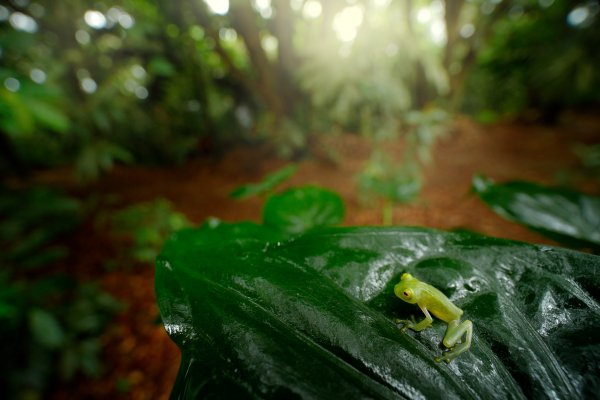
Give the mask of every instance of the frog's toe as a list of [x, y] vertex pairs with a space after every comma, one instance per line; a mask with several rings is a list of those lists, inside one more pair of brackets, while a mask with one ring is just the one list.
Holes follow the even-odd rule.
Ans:
[[434, 358], [435, 362], [436, 362], [440, 363], [438, 362], [445, 361], [446, 363], [450, 363], [452, 361], [453, 357], [450, 357], [446, 355], [442, 355], [438, 357], [436, 357]]

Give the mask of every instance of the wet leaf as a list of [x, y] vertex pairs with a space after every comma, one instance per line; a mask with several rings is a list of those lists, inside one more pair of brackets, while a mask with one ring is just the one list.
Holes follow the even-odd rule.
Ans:
[[490, 179], [477, 175], [473, 180], [473, 188], [480, 198], [497, 213], [505, 218], [524, 225], [562, 243], [577, 246], [583, 246], [600, 247], [600, 198], [564, 189], [558, 189], [527, 182], [510, 182], [502, 184], [495, 184]]
[[[179, 232], [165, 246], [157, 262], [156, 288], [160, 310], [166, 329], [183, 352], [182, 364], [172, 398], [362, 398], [461, 398], [592, 398], [600, 386], [600, 306], [598, 301], [600, 274], [600, 257], [558, 248], [537, 246], [465, 233], [449, 233], [417, 228], [336, 228], [318, 229], [285, 241], [275, 229], [250, 223], [234, 224], [210, 223], [203, 227]], [[394, 318], [423, 317], [418, 309], [394, 297], [393, 286], [405, 270], [441, 289], [475, 325], [472, 349], [449, 364], [434, 362], [446, 324], [436, 319], [432, 328], [419, 333], [398, 331]]]

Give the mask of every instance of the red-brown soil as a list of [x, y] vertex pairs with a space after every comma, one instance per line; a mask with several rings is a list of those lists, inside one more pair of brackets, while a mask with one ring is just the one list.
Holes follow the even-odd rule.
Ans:
[[[572, 116], [556, 127], [514, 123], [480, 126], [466, 119], [458, 118], [435, 148], [433, 164], [426, 169], [426, 180], [420, 199], [413, 204], [394, 206], [394, 224], [427, 226], [442, 229], [465, 228], [489, 235], [537, 243], [555, 244], [550, 240], [497, 216], [469, 192], [471, 180], [475, 173], [482, 173], [499, 181], [520, 179], [552, 184], [561, 173], [578, 170], [579, 164], [571, 149], [574, 142], [592, 143], [600, 141], [600, 119], [592, 116]], [[148, 265], [108, 270], [103, 265], [117, 250], [106, 232], [100, 232], [90, 220], [71, 242], [72, 252], [65, 269], [84, 280], [98, 280], [104, 289], [128, 304], [103, 337], [105, 348], [103, 356], [105, 372], [98, 380], [83, 379], [68, 387], [59, 388], [54, 395], [55, 399], [87, 398], [94, 399], [116, 398], [149, 399], [167, 398], [176, 376], [179, 360], [179, 351], [156, 321], [158, 314], [154, 293], [153, 268]], [[184, 213], [195, 223], [200, 223], [211, 215], [227, 221], [260, 220], [262, 199], [233, 200], [228, 197], [231, 190], [244, 183], [255, 181], [286, 164], [263, 147], [240, 147], [229, 152], [218, 161], [197, 159], [179, 167], [161, 168], [137, 167], [117, 167], [110, 175], [83, 189], [74, 185], [64, 171], [53, 171], [40, 176], [39, 181], [65, 187], [82, 197], [117, 195], [122, 205], [163, 197], [171, 201], [177, 211]], [[344, 225], [380, 225], [382, 220], [381, 204], [366, 205], [359, 200], [355, 177], [369, 155], [369, 147], [364, 139], [351, 135], [333, 137], [322, 136], [313, 145], [313, 156], [298, 162], [299, 170], [286, 185], [316, 184], [335, 190], [344, 198], [347, 208]], [[592, 193], [599, 193], [598, 184], [572, 175], [574, 184], [582, 190]], [[326, 154], [336, 154], [333, 158], [322, 156]]]

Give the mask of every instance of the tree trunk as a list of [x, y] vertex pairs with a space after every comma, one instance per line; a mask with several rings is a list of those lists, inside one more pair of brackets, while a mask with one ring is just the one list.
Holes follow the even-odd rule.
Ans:
[[444, 0], [444, 7], [445, 11], [444, 16], [446, 31], [447, 42], [445, 47], [443, 63], [449, 79], [449, 91], [448, 95], [451, 100], [453, 99], [457, 90], [457, 85], [461, 83], [457, 79], [458, 71], [453, 71], [453, 63], [458, 62], [464, 67], [462, 60], [455, 60], [455, 56], [454, 51], [458, 42], [460, 37], [459, 32], [460, 32], [459, 21], [461, 12], [464, 4], [464, 0]]
[[[465, 4], [465, 0], [445, 0], [445, 18], [447, 37], [448, 38], [444, 55], [444, 65], [449, 77], [449, 84], [450, 90], [448, 94], [451, 110], [459, 107], [462, 100], [464, 84], [469, 72], [475, 63], [477, 58], [478, 51], [489, 38], [494, 22], [510, 8], [510, 2], [504, 1], [497, 5], [492, 14], [487, 17], [480, 17], [477, 19], [478, 25], [475, 30], [475, 34], [467, 39], [461, 39], [460, 34], [460, 16], [462, 9]], [[467, 50], [462, 58], [458, 59], [454, 53], [456, 46], [461, 40], [466, 44]], [[459, 63], [461, 68], [453, 72], [453, 63]]]
[[285, 114], [289, 116], [293, 110], [297, 101], [300, 97], [300, 93], [294, 80], [293, 71], [297, 68], [300, 61], [296, 55], [294, 48], [293, 38], [295, 33], [295, 19], [290, 4], [289, 0], [273, 0], [273, 5], [276, 11], [276, 16], [273, 22], [273, 32], [278, 41], [278, 60], [277, 64], [278, 74], [278, 89], [284, 105]]
[[278, 80], [279, 74], [276, 68], [270, 63], [264, 50], [261, 44], [260, 32], [256, 22], [256, 14], [248, 0], [232, 0], [230, 4], [230, 13], [234, 28], [242, 38], [244, 42], [254, 69], [257, 84], [256, 88], [272, 114], [273, 113], [278, 121], [288, 113], [283, 102], [281, 97], [278, 92]]

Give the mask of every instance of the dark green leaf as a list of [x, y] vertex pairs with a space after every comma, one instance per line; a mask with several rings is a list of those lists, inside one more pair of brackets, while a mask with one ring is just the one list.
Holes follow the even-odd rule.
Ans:
[[29, 317], [29, 321], [31, 332], [35, 340], [40, 344], [49, 349], [54, 349], [60, 347], [64, 342], [65, 338], [63, 330], [59, 322], [53, 315], [46, 311], [41, 309], [34, 309], [30, 311]]
[[57, 107], [47, 101], [43, 101], [33, 98], [27, 98], [27, 105], [32, 115], [41, 126], [47, 127], [56, 132], [63, 133], [69, 130], [70, 122], [66, 115]]
[[260, 182], [255, 184], [249, 184], [241, 186], [235, 189], [230, 193], [230, 197], [237, 199], [241, 199], [253, 196], [258, 196], [266, 194], [272, 191], [277, 186], [294, 175], [297, 170], [295, 165], [291, 164], [268, 175]]
[[76, 348], [73, 345], [64, 349], [59, 360], [58, 367], [59, 373], [61, 378], [65, 381], [72, 379], [76, 373], [79, 367], [80, 358]]
[[292, 188], [280, 194], [271, 196], [263, 208], [263, 222], [267, 225], [290, 234], [300, 234], [316, 227], [336, 225], [342, 221], [344, 214], [344, 205], [342, 199], [337, 193], [317, 187], [307, 186], [298, 188]]
[[[319, 230], [285, 241], [267, 227], [246, 223], [233, 225], [215, 224], [177, 233], [165, 246], [158, 260], [156, 282], [158, 301], [165, 327], [183, 353], [181, 370], [173, 392], [173, 398], [425, 398], [593, 398], [600, 386], [600, 307], [598, 300], [600, 277], [600, 257], [556, 248], [536, 246], [464, 233], [450, 233], [414, 228], [332, 228]], [[446, 324], [436, 320], [432, 328], [420, 333], [398, 331], [394, 318], [423, 317], [418, 308], [404, 303], [393, 295], [393, 286], [405, 270], [445, 292], [475, 325], [472, 349], [449, 364], [434, 362]]]
[[159, 76], [170, 77], [176, 72], [175, 68], [168, 60], [163, 57], [154, 57], [149, 64], [149, 68], [150, 72]]
[[473, 187], [478, 196], [498, 214], [508, 219], [529, 227], [555, 240], [569, 244], [600, 247], [600, 198], [564, 189], [557, 189], [527, 182], [510, 182], [502, 184], [494, 184], [490, 179], [477, 175], [473, 180]]

